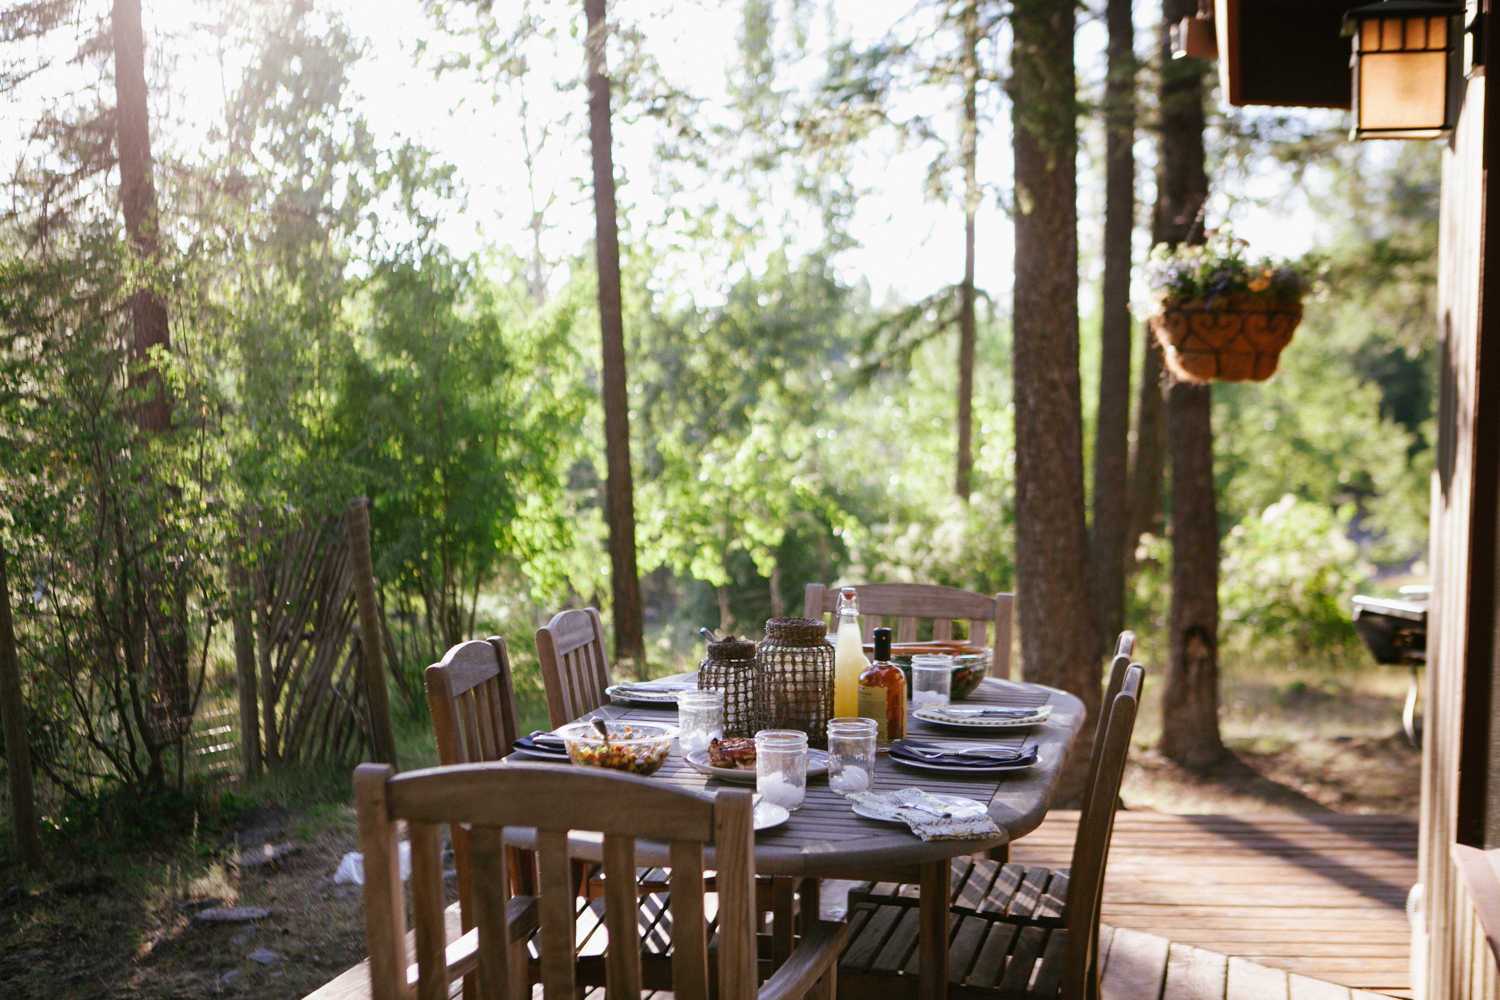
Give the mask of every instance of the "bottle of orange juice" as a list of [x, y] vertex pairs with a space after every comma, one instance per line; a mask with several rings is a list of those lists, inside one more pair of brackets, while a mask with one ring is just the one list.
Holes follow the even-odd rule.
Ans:
[[834, 680], [834, 718], [858, 717], [859, 677], [870, 664], [863, 654], [857, 595], [854, 588], [846, 587], [841, 590], [836, 610], [837, 629], [835, 647]]

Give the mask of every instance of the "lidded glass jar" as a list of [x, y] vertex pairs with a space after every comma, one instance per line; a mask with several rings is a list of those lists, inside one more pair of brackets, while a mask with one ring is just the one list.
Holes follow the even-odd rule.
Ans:
[[699, 630], [707, 639], [707, 655], [699, 664], [698, 683], [700, 691], [719, 691], [723, 693], [723, 736], [728, 737], [751, 737], [757, 729], [755, 703], [756, 644], [748, 639], [740, 639], [731, 634], [719, 640], [707, 628]]

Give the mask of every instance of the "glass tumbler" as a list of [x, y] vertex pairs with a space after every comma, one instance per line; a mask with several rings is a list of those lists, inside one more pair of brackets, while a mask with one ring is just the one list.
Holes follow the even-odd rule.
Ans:
[[806, 733], [795, 730], [762, 730], [755, 735], [756, 751], [757, 789], [764, 801], [782, 806], [791, 811], [799, 810], [805, 797], [806, 783], [808, 738]]
[[917, 654], [912, 657], [912, 704], [915, 709], [925, 706], [944, 707], [950, 703], [953, 657], [945, 654]]
[[722, 739], [724, 722], [724, 695], [722, 691], [681, 691], [677, 698], [679, 733], [679, 745], [684, 755], [707, 748], [711, 740]]
[[833, 791], [846, 795], [857, 792], [867, 792], [873, 789], [876, 743], [879, 725], [876, 720], [864, 718], [835, 718], [828, 723], [829, 785]]

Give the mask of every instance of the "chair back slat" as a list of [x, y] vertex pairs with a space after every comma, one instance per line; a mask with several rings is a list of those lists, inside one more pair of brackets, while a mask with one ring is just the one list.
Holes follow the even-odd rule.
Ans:
[[1145, 668], [1135, 662], [1126, 669], [1119, 692], [1108, 705], [1108, 714], [1098, 772], [1077, 832], [1069, 875], [1067, 928], [1068, 938], [1061, 996], [1081, 998], [1097, 994], [1097, 989], [1089, 991], [1086, 984], [1100, 973], [1094, 957], [1096, 953], [1101, 896], [1117, 802], [1139, 704]]
[[477, 826], [470, 830], [470, 846], [473, 868], [482, 875], [473, 886], [475, 923], [479, 930], [478, 952], [479, 1000], [504, 1000], [511, 995], [507, 987], [519, 972], [523, 977], [526, 970], [510, 968], [509, 930], [507, 924], [510, 893], [508, 851], [504, 844], [503, 827]]
[[721, 791], [716, 802], [716, 888], [719, 894], [718, 923], [719, 1000], [754, 1000], [757, 992], [757, 964], [753, 846], [751, 830], [752, 797], [745, 791], [736, 796], [727, 796]]
[[[1011, 651], [1013, 595], [1006, 593], [989, 596], [951, 587], [924, 584], [880, 583], [857, 586], [862, 620], [863, 639], [867, 643], [873, 641], [873, 630], [881, 619], [896, 618], [896, 639], [897, 643], [916, 641], [916, 619], [928, 618], [934, 622], [933, 639], [947, 640], [952, 638], [953, 621], [968, 621], [970, 643], [992, 646], [993, 652], [990, 676], [1009, 679], [1011, 668]], [[820, 619], [836, 611], [840, 589], [820, 584], [808, 584], [805, 590], [804, 617]], [[991, 641], [988, 625], [995, 623], [995, 634]]]
[[444, 917], [444, 886], [442, 873], [440, 826], [432, 823], [411, 823], [409, 827], [411, 859], [411, 896], [418, 970], [417, 1000], [447, 1000], [449, 989], [446, 955], [446, 929]]
[[[504, 826], [535, 827], [540, 877], [536, 910], [543, 994], [549, 1000], [574, 1000], [576, 889], [568, 845], [570, 830], [603, 832], [607, 991], [610, 1000], [637, 1000], [641, 994], [641, 953], [634, 841], [645, 834], [670, 843], [674, 991], [683, 1000], [706, 1000], [710, 997], [703, 869], [705, 845], [713, 844], [717, 868], [719, 999], [754, 1000], [758, 988], [751, 792], [745, 789], [723, 789], [712, 797], [613, 772], [542, 764], [513, 767], [486, 763], [411, 772], [397, 777], [388, 765], [360, 765], [354, 777], [362, 847], [366, 854], [366, 913], [374, 997], [390, 1000], [436, 1000], [447, 997], [451, 979], [475, 968], [479, 1000], [525, 1000], [520, 975], [525, 966], [507, 925], [509, 892]], [[446, 947], [440, 834], [444, 823], [452, 831], [470, 823], [476, 928]], [[403, 820], [410, 831], [412, 854], [411, 888], [417, 963], [410, 978], [395, 831]]]
[[601, 706], [608, 700], [604, 690], [611, 684], [609, 664], [605, 653], [602, 623], [596, 609], [588, 608], [561, 612], [536, 631], [536, 644], [547, 700], [551, 725], [556, 728]]
[[637, 909], [635, 853], [635, 841], [633, 837], [606, 834], [603, 841], [603, 862], [605, 881], [606, 910], [605, 919], [609, 942], [606, 956], [607, 1000], [639, 1000], [641, 992], [640, 932]]
[[669, 848], [671, 866], [669, 900], [673, 931], [672, 979], [674, 1000], [709, 1000], [707, 933], [703, 895], [696, 887], [701, 887], [703, 880], [703, 845], [695, 842], [673, 841]]
[[367, 766], [356, 769], [354, 785], [360, 843], [364, 858], [364, 903], [373, 1000], [408, 1000], [415, 994], [406, 981], [406, 910], [394, 824], [390, 823], [386, 781], [394, 770], [387, 765]]
[[1100, 767], [1100, 763], [1104, 750], [1105, 736], [1109, 712], [1116, 696], [1120, 693], [1134, 647], [1134, 633], [1127, 630], [1121, 633], [1117, 640], [1116, 653], [1111, 665], [1091, 747], [1090, 762], [1084, 787], [1086, 791], [1080, 817], [1080, 827], [1086, 825], [1091, 803], [1087, 790], [1093, 789]]
[[539, 872], [539, 929], [541, 956], [541, 975], [545, 1000], [573, 1000], [575, 979], [574, 954], [574, 908], [575, 888], [572, 878], [572, 868], [567, 850], [567, 831], [539, 830], [537, 836]]

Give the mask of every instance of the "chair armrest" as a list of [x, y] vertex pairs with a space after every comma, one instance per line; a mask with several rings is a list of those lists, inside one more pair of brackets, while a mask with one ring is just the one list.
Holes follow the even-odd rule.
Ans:
[[837, 962], [847, 941], [848, 929], [846, 922], [817, 921], [803, 936], [800, 943], [787, 960], [759, 989], [757, 1000], [795, 1000], [806, 994]]

